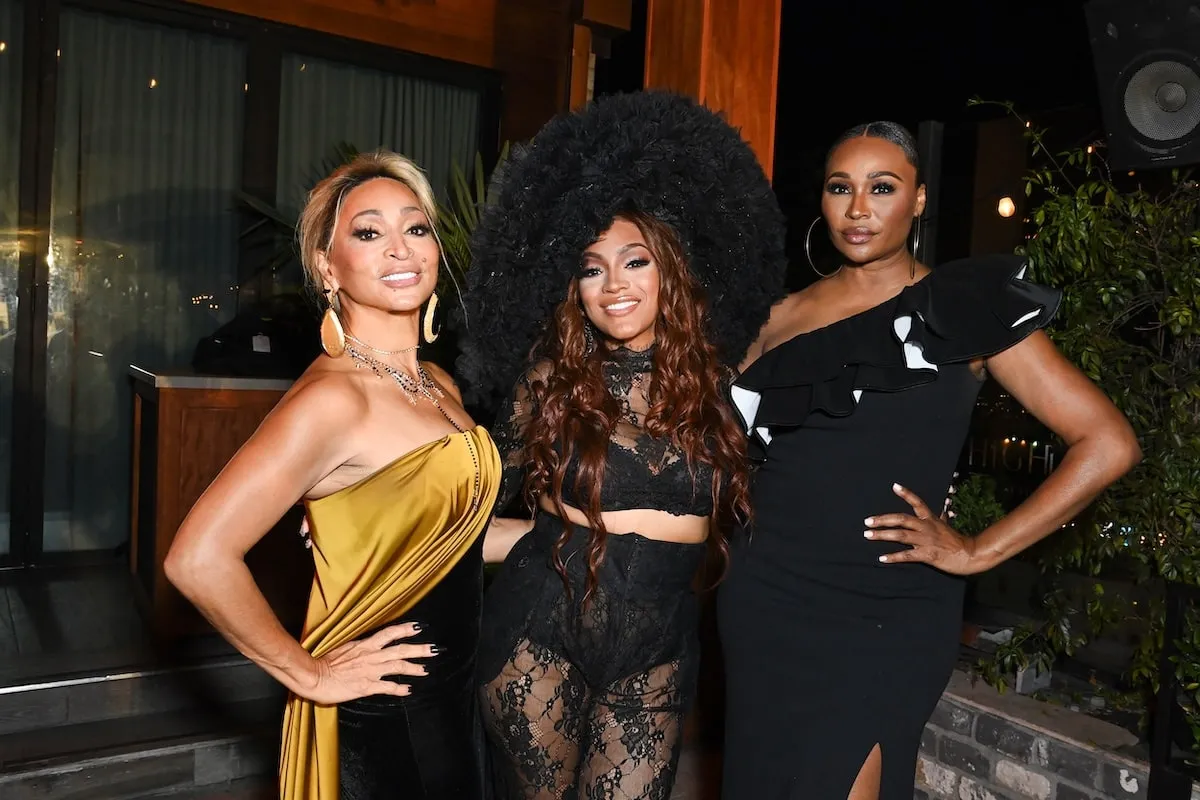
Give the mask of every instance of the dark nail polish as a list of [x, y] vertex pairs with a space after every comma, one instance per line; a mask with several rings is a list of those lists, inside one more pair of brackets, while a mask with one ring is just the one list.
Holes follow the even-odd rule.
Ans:
[[418, 632], [422, 631], [423, 627], [420, 623], [413, 623], [412, 627], [413, 627], [414, 632]]
[[444, 652], [444, 648], [440, 647], [436, 645], [431, 645], [430, 649], [431, 655], [438, 655]]

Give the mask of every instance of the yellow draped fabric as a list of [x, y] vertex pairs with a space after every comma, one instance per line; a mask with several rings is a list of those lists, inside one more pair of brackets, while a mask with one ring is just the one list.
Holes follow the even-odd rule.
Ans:
[[[307, 503], [315, 564], [315, 576], [301, 645], [317, 658], [365, 633], [400, 618], [451, 570], [486, 527], [496, 497], [501, 467], [496, 447], [482, 427], [424, 444], [365, 479], [328, 496]], [[292, 695], [285, 711], [280, 766], [280, 792], [282, 800], [338, 800], [337, 707], [319, 705]]]

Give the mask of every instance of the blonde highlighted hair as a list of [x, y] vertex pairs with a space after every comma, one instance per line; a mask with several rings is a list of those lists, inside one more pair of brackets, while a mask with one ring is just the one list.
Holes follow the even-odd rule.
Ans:
[[297, 236], [301, 259], [308, 285], [318, 294], [323, 290], [323, 279], [318, 266], [320, 254], [328, 255], [341, 211], [346, 197], [352, 190], [373, 179], [385, 178], [397, 181], [413, 192], [432, 229], [441, 253], [441, 242], [437, 235], [437, 205], [432, 188], [424, 172], [411, 160], [397, 153], [381, 149], [373, 152], [359, 154], [351, 161], [335, 170], [313, 188], [301, 213], [297, 227]]

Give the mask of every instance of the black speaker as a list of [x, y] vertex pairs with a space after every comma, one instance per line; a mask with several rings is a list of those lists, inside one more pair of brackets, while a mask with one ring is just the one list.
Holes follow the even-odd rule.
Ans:
[[1111, 165], [1123, 169], [1186, 165], [1200, 162], [1200, 3], [1183, 0], [1093, 0], [1085, 8]]

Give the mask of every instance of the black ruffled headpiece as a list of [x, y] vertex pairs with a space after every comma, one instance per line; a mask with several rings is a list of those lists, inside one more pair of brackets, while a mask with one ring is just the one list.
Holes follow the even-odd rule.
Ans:
[[673, 226], [681, 238], [690, 269], [706, 289], [709, 309], [708, 333], [725, 363], [736, 366], [766, 321], [771, 306], [785, 294], [785, 223], [770, 184], [751, 149], [722, 117], [684, 96], [662, 91], [647, 91], [599, 98], [579, 112], [556, 116], [525, 146], [514, 150], [494, 179], [492, 200], [482, 214], [472, 240], [472, 261], [463, 298], [469, 324], [457, 368], [468, 402], [486, 404], [507, 393], [528, 364], [532, 349], [579, 268], [581, 252], [609, 227], [617, 213], [632, 209], [655, 216]]

